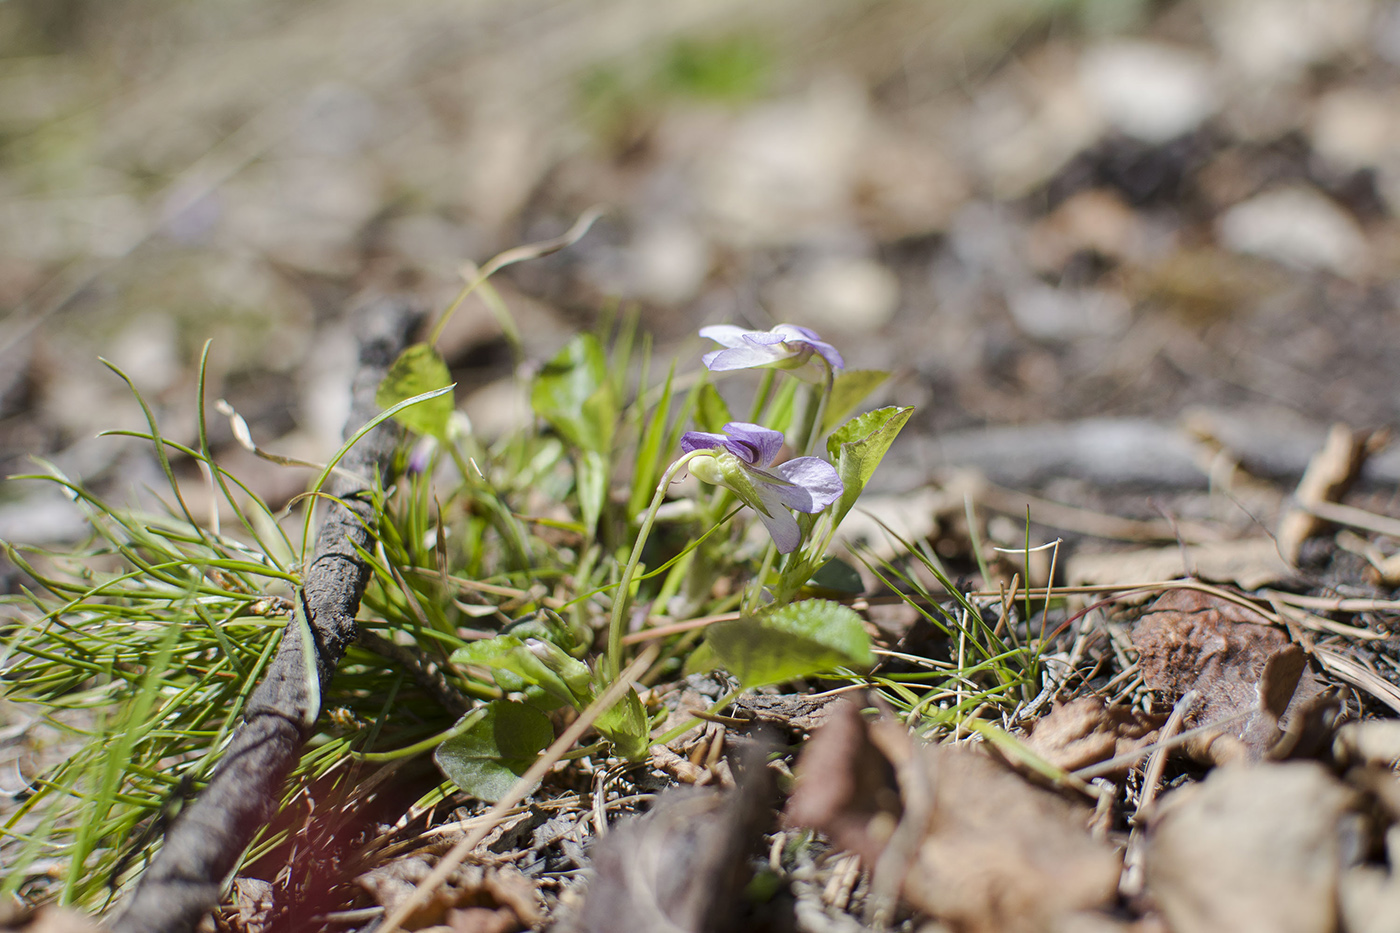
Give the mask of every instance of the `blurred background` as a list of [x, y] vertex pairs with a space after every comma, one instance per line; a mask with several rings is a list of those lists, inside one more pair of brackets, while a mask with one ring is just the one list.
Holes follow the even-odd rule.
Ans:
[[[882, 482], [904, 493], [956, 465], [1069, 502], [1100, 485], [1203, 486], [1220, 451], [1264, 476], [1296, 475], [1332, 420], [1370, 427], [1397, 422], [1400, 358], [1400, 7], [1380, 0], [771, 0], [759, 4], [729, 0], [9, 0], [0, 3], [0, 472], [17, 473], [37, 453], [93, 485], [160, 487], [140, 443], [92, 439], [100, 429], [142, 427], [139, 408], [98, 356], [124, 367], [176, 440], [193, 438], [196, 358], [212, 338], [209, 397], [226, 397], [249, 421], [260, 445], [315, 460], [338, 447], [355, 349], [344, 315], [358, 295], [404, 290], [441, 309], [459, 289], [463, 263], [562, 232], [593, 203], [609, 212], [576, 247], [496, 279], [536, 360], [612, 306], [635, 307], [662, 354], [702, 349], [693, 331], [706, 323], [807, 324], [841, 347], [851, 367], [895, 370], [881, 400], [919, 406]], [[476, 430], [488, 436], [525, 417], [510, 349], [488, 309], [469, 303], [442, 343]], [[39, 483], [0, 484], [0, 537], [40, 542], [79, 533], [79, 516]], [[217, 425], [230, 468], [274, 500], [299, 492], [306, 477], [244, 454]], [[1400, 478], [1382, 459], [1377, 478]]]

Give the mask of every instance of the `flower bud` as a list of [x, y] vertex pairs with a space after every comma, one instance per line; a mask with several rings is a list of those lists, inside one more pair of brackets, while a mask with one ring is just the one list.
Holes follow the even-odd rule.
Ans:
[[704, 455], [690, 460], [687, 466], [691, 474], [701, 481], [714, 485], [724, 485], [724, 476], [716, 456]]

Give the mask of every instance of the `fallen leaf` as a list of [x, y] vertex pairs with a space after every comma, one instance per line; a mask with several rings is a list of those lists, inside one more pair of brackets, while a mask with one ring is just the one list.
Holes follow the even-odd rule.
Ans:
[[832, 706], [837, 698], [830, 696], [813, 696], [801, 694], [787, 694], [772, 696], [757, 694], [743, 694], [734, 701], [734, 709], [750, 713], [757, 722], [777, 727], [791, 733], [809, 734], [821, 726], [829, 719]]
[[[444, 884], [435, 889], [430, 900], [412, 913], [404, 922], [405, 929], [416, 929], [442, 923], [449, 910], [457, 908], [481, 907], [508, 910], [515, 918], [515, 925], [510, 930], [530, 928], [541, 922], [542, 917], [533, 884], [518, 870], [509, 866], [462, 865], [458, 867]], [[423, 856], [413, 855], [392, 861], [358, 877], [355, 881], [391, 914], [433, 870], [433, 864]]]
[[767, 743], [752, 742], [745, 751], [737, 785], [731, 789], [681, 787], [667, 790], [647, 815], [619, 821], [594, 849], [593, 874], [577, 919], [564, 927], [574, 933], [614, 933], [618, 931], [667, 931], [671, 933], [725, 933], [734, 929], [749, 874], [748, 857], [771, 823], [775, 791], [773, 774], [765, 765]]
[[1265, 617], [1234, 602], [1207, 593], [1185, 588], [1167, 591], [1137, 623], [1131, 636], [1139, 654], [1138, 667], [1148, 687], [1170, 694], [1174, 700], [1193, 690], [1200, 696], [1184, 718], [1188, 728], [1220, 722], [1222, 729], [1196, 737], [1186, 748], [1196, 758], [1217, 764], [1232, 760], [1261, 760], [1283, 734], [1279, 728], [1322, 688], [1306, 669], [1306, 657], [1281, 629], [1262, 623]]
[[1400, 882], [1392, 872], [1369, 866], [1359, 866], [1346, 871], [1340, 879], [1339, 905], [1344, 927], [1350, 933], [1394, 933], [1400, 913]]
[[1062, 770], [1073, 771], [1143, 748], [1156, 740], [1156, 730], [1161, 723], [1137, 711], [1121, 706], [1108, 707], [1098, 697], [1084, 697], [1055, 707], [1035, 723], [1025, 743], [1041, 757]]
[[1147, 889], [1175, 933], [1331, 933], [1336, 927], [1338, 884], [1342, 865], [1359, 832], [1351, 813], [1357, 795], [1313, 762], [1292, 762], [1216, 769], [1204, 781], [1166, 794], [1150, 823], [1144, 858]]
[[262, 933], [268, 924], [274, 904], [274, 889], [270, 882], [260, 879], [248, 877], [236, 877], [233, 883], [234, 899], [238, 920], [242, 933]]
[[32, 909], [24, 908], [4, 903], [0, 908], [0, 930], [4, 933], [102, 933], [104, 928], [83, 913], [50, 905]]
[[[850, 704], [842, 703], [805, 749], [798, 768], [798, 786], [787, 810], [787, 820], [826, 832], [837, 846], [857, 853], [877, 877], [892, 872], [905, 902], [966, 933], [1048, 930], [1077, 913], [1109, 905], [1116, 899], [1121, 863], [1116, 852], [1087, 833], [1091, 810], [1031, 784], [996, 760], [972, 748], [917, 744], [903, 725], [889, 720], [870, 728]], [[893, 814], [881, 802], [879, 761], [897, 771], [901, 808]]]

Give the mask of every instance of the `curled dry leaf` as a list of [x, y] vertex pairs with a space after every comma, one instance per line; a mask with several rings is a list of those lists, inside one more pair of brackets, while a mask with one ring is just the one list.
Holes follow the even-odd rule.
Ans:
[[[813, 737], [799, 762], [798, 785], [785, 815], [790, 822], [827, 832], [838, 846], [856, 853], [875, 874], [895, 872], [903, 900], [962, 931], [981, 933], [1050, 930], [1077, 913], [1106, 906], [1115, 900], [1121, 862], [1114, 849], [1093, 839], [1086, 829], [1092, 812], [1028, 782], [997, 761], [975, 749], [917, 744], [902, 725], [887, 721], [870, 728], [851, 704], [841, 703], [826, 726]], [[898, 809], [891, 813], [889, 771], [897, 772]]]
[[1322, 689], [1306, 667], [1306, 655], [1281, 630], [1263, 623], [1264, 617], [1236, 603], [1197, 590], [1177, 589], [1166, 592], [1138, 622], [1131, 637], [1139, 653], [1138, 665], [1147, 686], [1178, 698], [1193, 689], [1201, 696], [1185, 718], [1187, 728], [1221, 722], [1221, 730], [1206, 733], [1187, 745], [1187, 750], [1197, 759], [1218, 764], [1234, 760], [1260, 761], [1278, 742], [1288, 724]]
[[1074, 771], [1140, 749], [1156, 741], [1156, 731], [1161, 722], [1138, 711], [1120, 706], [1107, 706], [1098, 697], [1084, 697], [1055, 707], [1035, 723], [1025, 743], [1045, 760], [1066, 771]]
[[1343, 865], [1352, 860], [1364, 835], [1353, 809], [1358, 796], [1314, 762], [1294, 762], [1216, 769], [1202, 782], [1168, 794], [1150, 824], [1145, 859], [1147, 889], [1175, 933], [1234, 933], [1250, 931], [1277, 933], [1329, 933], [1336, 928], [1338, 887]]

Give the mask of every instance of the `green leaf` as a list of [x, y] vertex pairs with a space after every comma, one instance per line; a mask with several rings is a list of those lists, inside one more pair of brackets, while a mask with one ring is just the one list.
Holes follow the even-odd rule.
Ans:
[[707, 630], [706, 642], [718, 663], [736, 677], [745, 688], [791, 681], [840, 667], [859, 669], [869, 668], [873, 663], [869, 637], [859, 615], [849, 607], [823, 600], [805, 600], [753, 616], [711, 625]]
[[[375, 402], [382, 408], [389, 408], [409, 398], [451, 385], [451, 378], [447, 365], [431, 345], [418, 342], [406, 348], [395, 361], [377, 389]], [[445, 438], [447, 425], [454, 407], [454, 402], [451, 394], [443, 394], [407, 408], [395, 415], [396, 420], [418, 434]]]
[[867, 396], [887, 380], [890, 376], [890, 372], [867, 370], [845, 370], [836, 375], [823, 419], [821, 430], [824, 433], [830, 430], [865, 400]]
[[441, 771], [464, 791], [481, 800], [492, 803], [500, 799], [534, 762], [540, 751], [554, 740], [553, 729], [545, 713], [533, 707], [505, 700], [496, 700], [466, 715], [481, 717], [469, 730], [442, 743], [435, 752], [434, 759]]
[[478, 666], [497, 671], [497, 683], [507, 691], [520, 690], [519, 686], [509, 678], [499, 677], [501, 670], [519, 678], [526, 684], [539, 687], [557, 704], [570, 704], [582, 709], [591, 698], [591, 673], [586, 665], [570, 656], [562, 649], [548, 641], [536, 640], [539, 655], [516, 635], [501, 635], [494, 638], [474, 642], [453, 652], [450, 660], [455, 664]]
[[850, 564], [838, 558], [831, 558], [812, 574], [804, 587], [813, 595], [835, 598], [854, 596], [864, 593], [864, 583], [858, 571]]
[[601, 344], [595, 336], [584, 334], [572, 339], [538, 374], [532, 387], [531, 402], [535, 412], [550, 423], [567, 441], [578, 449], [603, 454], [609, 452], [617, 417], [617, 403], [608, 374], [606, 358]]
[[675, 366], [673, 362], [662, 389], [659, 401], [648, 420], [637, 445], [636, 459], [626, 515], [629, 519], [640, 514], [646, 508], [662, 470], [662, 457], [671, 405]]
[[914, 411], [912, 407], [892, 407], [875, 410], [855, 417], [833, 432], [827, 443], [828, 451], [844, 487], [843, 495], [833, 508], [832, 516], [834, 524], [838, 524], [853, 506], [885, 454]]
[[596, 725], [597, 730], [613, 744], [618, 754], [630, 760], [636, 760], [645, 757], [650, 746], [650, 724], [644, 708], [635, 690], [630, 688], [619, 702], [597, 718]]
[[799, 379], [784, 379], [768, 404], [761, 422], [764, 426], [785, 434], [793, 427], [797, 409], [797, 389], [804, 384]]
[[685, 676], [700, 673], [706, 673], [721, 665], [707, 641], [701, 642], [688, 656], [684, 665], [683, 672]]
[[580, 513], [580, 521], [589, 535], [594, 533], [607, 496], [610, 474], [608, 459], [605, 455], [591, 450], [586, 450], [580, 453], [576, 465], [576, 484]]
[[697, 398], [695, 420], [700, 430], [710, 433], [719, 433], [724, 425], [734, 420], [726, 402], [712, 384], [706, 383], [699, 388]]
[[555, 611], [548, 609], [541, 609], [529, 613], [507, 624], [500, 632], [504, 635], [512, 635], [520, 639], [533, 638], [553, 643], [576, 657], [580, 656], [586, 646], [580, 645], [578, 635], [566, 620]]

